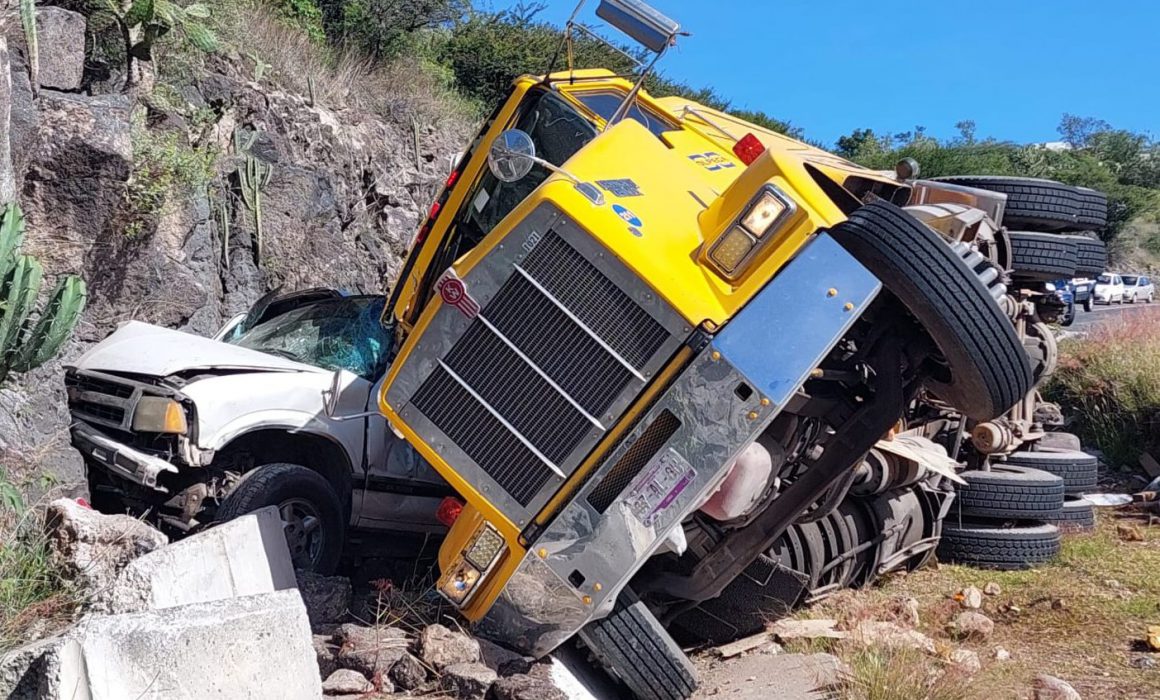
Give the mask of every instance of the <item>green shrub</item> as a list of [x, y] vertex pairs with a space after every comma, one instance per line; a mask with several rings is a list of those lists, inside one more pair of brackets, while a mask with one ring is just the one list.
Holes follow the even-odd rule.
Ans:
[[324, 29], [322, 12], [317, 0], [273, 0], [272, 5], [277, 15], [289, 24], [303, 31], [314, 41], [320, 43], [325, 42], [326, 36]]
[[1065, 415], [1073, 417], [1075, 431], [1088, 443], [1101, 449], [1108, 463], [1114, 465], [1135, 465], [1143, 451], [1160, 457], [1160, 326], [1154, 314], [1141, 312], [1116, 323], [1107, 323], [1083, 339], [1065, 341], [1061, 346], [1059, 366], [1045, 390], [1047, 398], [1060, 404]]
[[133, 129], [133, 171], [126, 189], [127, 219], [124, 230], [126, 236], [134, 238], [146, 233], [166, 204], [171, 193], [187, 193], [206, 186], [212, 176], [216, 154], [211, 150], [189, 146], [184, 134], [175, 131], [157, 132], [143, 126]]

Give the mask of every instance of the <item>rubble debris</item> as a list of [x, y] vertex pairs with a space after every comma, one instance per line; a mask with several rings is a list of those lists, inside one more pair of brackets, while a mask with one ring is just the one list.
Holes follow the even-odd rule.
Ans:
[[994, 622], [984, 614], [972, 611], [965, 611], [958, 614], [948, 626], [948, 632], [953, 638], [962, 639], [987, 640], [994, 631]]
[[1045, 674], [1038, 674], [1033, 682], [1034, 700], [1081, 700], [1079, 693], [1068, 683], [1058, 678]]
[[421, 688], [427, 681], [427, 670], [417, 658], [409, 653], [404, 653], [390, 668], [388, 676], [398, 688], [409, 691]]
[[408, 643], [405, 631], [392, 627], [382, 626], [368, 627], [352, 623], [341, 624], [332, 639], [340, 647], [337, 659], [339, 666], [357, 671], [368, 677], [374, 677], [379, 674], [387, 674], [394, 664], [407, 653]]
[[134, 559], [165, 546], [169, 541], [165, 535], [141, 521], [126, 515], [106, 515], [80, 505], [74, 500], [63, 498], [49, 503], [45, 517], [45, 529], [51, 556], [64, 575], [86, 591], [102, 591], [110, 589], [121, 570]]
[[936, 649], [934, 641], [924, 634], [916, 630], [903, 628], [895, 623], [886, 621], [863, 620], [857, 624], [850, 635], [851, 640], [866, 646], [879, 646], [891, 649], [915, 649], [931, 654], [935, 653]]
[[441, 686], [444, 690], [463, 700], [482, 700], [487, 694], [492, 685], [498, 678], [497, 674], [486, 666], [478, 662], [456, 663], [447, 665], [442, 669]]
[[1146, 631], [1146, 640], [1149, 647], [1154, 651], [1160, 651], [1160, 626], [1149, 626]]
[[1130, 542], [1136, 542], [1145, 540], [1143, 534], [1139, 527], [1135, 525], [1125, 524], [1117, 524], [1116, 530], [1118, 536], [1121, 541]]
[[917, 627], [920, 623], [920, 614], [919, 616], [920, 607], [919, 603], [914, 597], [908, 597], [903, 602], [903, 610], [905, 613], [907, 622], [913, 627]]
[[1139, 458], [1139, 463], [1148, 476], [1154, 479], [1160, 478], [1160, 463], [1150, 454], [1144, 451]]
[[1009, 651], [1002, 647], [995, 647], [993, 654], [994, 658], [998, 661], [1008, 661], [1011, 659], [1011, 655]]
[[456, 664], [480, 663], [482, 659], [480, 644], [474, 639], [462, 633], [453, 631], [440, 624], [433, 624], [426, 627], [421, 633], [419, 643], [420, 659], [440, 673], [445, 667]]
[[1149, 670], [1156, 667], [1156, 660], [1150, 655], [1138, 655], [1131, 659], [1130, 664], [1134, 668], [1142, 670]]
[[789, 619], [775, 621], [770, 627], [770, 633], [783, 641], [794, 639], [816, 639], [820, 638], [839, 639], [845, 639], [849, 637], [849, 633], [835, 629], [838, 621], [831, 619], [816, 619], [798, 620]]
[[953, 597], [965, 608], [977, 610], [982, 607], [983, 597], [983, 591], [973, 585], [963, 589]]
[[299, 569], [295, 571], [298, 589], [303, 599], [312, 627], [342, 620], [350, 608], [353, 594], [350, 580], [342, 576], [325, 576], [312, 572]]
[[769, 632], [764, 632], [740, 639], [725, 645], [720, 646], [715, 649], [716, 653], [722, 658], [727, 659], [758, 648], [771, 642], [771, 637]]
[[1001, 594], [1002, 590], [1001, 586], [995, 582], [989, 582], [985, 584], [983, 591], [985, 595], [992, 596], [996, 596]]
[[486, 639], [479, 638], [475, 639], [480, 648], [482, 662], [497, 673], [500, 677], [526, 673], [531, 669], [532, 660]]
[[567, 700], [567, 695], [548, 680], [527, 675], [513, 675], [508, 677], [498, 679], [492, 686], [491, 692], [497, 700]]
[[949, 661], [958, 668], [970, 674], [977, 673], [983, 668], [979, 656], [976, 651], [965, 649], [954, 649], [949, 656]]
[[[375, 686], [360, 673], [349, 669], [339, 669], [330, 674], [322, 684], [322, 690], [325, 695], [361, 694], [370, 692], [375, 690]], [[384, 688], [384, 692], [392, 692], [393, 688]]]
[[326, 678], [339, 668], [337, 656], [340, 647], [332, 642], [332, 635], [318, 634], [312, 636], [312, 645], [316, 653], [317, 661], [321, 677]]

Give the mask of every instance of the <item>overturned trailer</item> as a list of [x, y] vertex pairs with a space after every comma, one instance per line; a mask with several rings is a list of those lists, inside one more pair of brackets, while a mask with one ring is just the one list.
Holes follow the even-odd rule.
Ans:
[[[538, 657], [578, 634], [610, 671], [640, 697], [687, 698], [696, 684], [690, 667], [662, 624], [714, 598], [810, 511], [824, 520], [850, 488], [864, 457], [922, 395], [983, 422], [1001, 415], [1025, 395], [1033, 383], [1027, 354], [1003, 308], [1001, 209], [976, 217], [989, 198], [971, 188], [917, 181], [910, 162], [894, 173], [872, 172], [818, 149], [681, 98], [654, 99], [635, 81], [600, 70], [573, 70], [519, 78], [455, 168], [417, 236], [384, 316], [395, 343], [379, 406], [391, 424], [457, 491], [461, 500], [446, 507], [454, 521], [440, 552], [439, 592], [485, 631]], [[660, 57], [680, 35], [678, 24], [637, 1], [604, 0], [596, 13]], [[926, 205], [957, 201], [959, 208], [926, 224], [904, 209], [918, 193]]]

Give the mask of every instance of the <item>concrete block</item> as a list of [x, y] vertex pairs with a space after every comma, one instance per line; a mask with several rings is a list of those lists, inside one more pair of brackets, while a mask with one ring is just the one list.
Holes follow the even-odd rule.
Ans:
[[286, 543], [278, 510], [271, 506], [208, 529], [133, 560], [122, 570], [106, 598], [106, 609], [112, 613], [138, 612], [268, 593], [297, 587], [291, 556]]
[[245, 700], [314, 700], [321, 697], [321, 683], [306, 610], [296, 590], [284, 590], [271, 593], [134, 613], [83, 619], [72, 635], [77, 651], [61, 665], [62, 678], [85, 678], [88, 694], [71, 695], [69, 700], [120, 700], [127, 697], [142, 700], [192, 700], [212, 697]]

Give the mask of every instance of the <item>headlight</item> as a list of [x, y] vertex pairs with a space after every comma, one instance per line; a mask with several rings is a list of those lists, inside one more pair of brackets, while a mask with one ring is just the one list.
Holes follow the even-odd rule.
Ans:
[[440, 583], [440, 593], [455, 605], [462, 605], [475, 587], [481, 577], [481, 572], [466, 562], [461, 560], [453, 570], [446, 575]]
[[710, 250], [708, 257], [725, 277], [733, 279], [741, 272], [745, 264], [765, 241], [773, 237], [777, 230], [787, 222], [797, 210], [796, 204], [777, 188], [767, 184], [745, 209], [739, 219], [716, 242]]
[[187, 419], [184, 411], [179, 403], [172, 399], [161, 397], [147, 397], [139, 398], [132, 420], [132, 430], [141, 432], [184, 434], [188, 429]]

